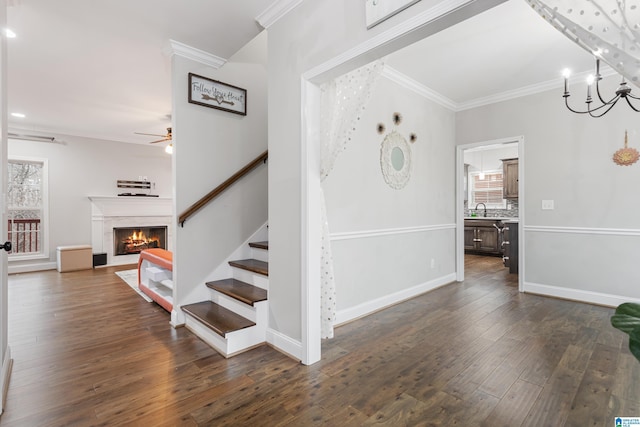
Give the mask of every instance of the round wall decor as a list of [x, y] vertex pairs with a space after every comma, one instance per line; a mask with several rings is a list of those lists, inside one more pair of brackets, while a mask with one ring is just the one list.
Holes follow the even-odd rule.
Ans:
[[411, 150], [409, 144], [403, 136], [394, 130], [387, 135], [381, 144], [380, 155], [380, 161], [382, 174], [386, 183], [391, 187], [395, 189], [402, 189], [408, 182], [410, 178], [411, 166]]

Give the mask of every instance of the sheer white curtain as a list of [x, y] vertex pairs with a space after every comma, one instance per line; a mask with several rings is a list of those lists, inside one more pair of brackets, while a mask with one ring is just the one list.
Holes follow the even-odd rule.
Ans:
[[[379, 60], [357, 69], [321, 86], [321, 159], [320, 170], [322, 182], [328, 177], [339, 154], [344, 151], [349, 143], [369, 99], [373, 86], [383, 69], [383, 61]], [[321, 263], [321, 330], [322, 338], [332, 338], [336, 314], [336, 293], [329, 231], [324, 194], [321, 185], [322, 254]]]
[[640, 0], [526, 0], [542, 17], [573, 41], [588, 51], [592, 52], [631, 82], [640, 88]]

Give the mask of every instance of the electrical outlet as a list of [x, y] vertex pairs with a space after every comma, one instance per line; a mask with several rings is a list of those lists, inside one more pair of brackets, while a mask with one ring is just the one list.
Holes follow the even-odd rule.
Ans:
[[554, 200], [542, 200], [542, 210], [553, 210], [554, 208]]
[[435, 268], [435, 260], [433, 257], [431, 260], [430, 267], [431, 265], [431, 269]]

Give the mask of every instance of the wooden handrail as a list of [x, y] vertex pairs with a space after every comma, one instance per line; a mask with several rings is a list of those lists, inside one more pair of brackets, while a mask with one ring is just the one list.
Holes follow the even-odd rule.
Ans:
[[228, 188], [250, 172], [253, 169], [262, 162], [266, 162], [268, 155], [268, 151], [265, 151], [237, 172], [199, 200], [190, 207], [179, 216], [178, 222], [183, 226], [185, 221], [203, 207], [218, 196]]

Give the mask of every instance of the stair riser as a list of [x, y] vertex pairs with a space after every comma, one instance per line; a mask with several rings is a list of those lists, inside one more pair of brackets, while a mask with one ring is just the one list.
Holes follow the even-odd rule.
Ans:
[[257, 303], [253, 306], [244, 303], [210, 288], [211, 301], [244, 317], [258, 324], [258, 319], [266, 318], [265, 315], [259, 312], [267, 312], [268, 301], [262, 301]]
[[266, 250], [258, 248], [251, 248], [251, 258], [266, 262], [268, 262], [268, 250]]
[[204, 325], [199, 321], [186, 313], [186, 320], [185, 327], [225, 357], [229, 357], [243, 351], [265, 342], [266, 330], [257, 326], [247, 328], [227, 334], [226, 338], [219, 335]]
[[233, 267], [233, 272], [232, 276], [236, 279], [253, 285], [264, 289], [268, 290], [268, 277], [261, 274], [256, 273], [245, 270], [239, 268]]

